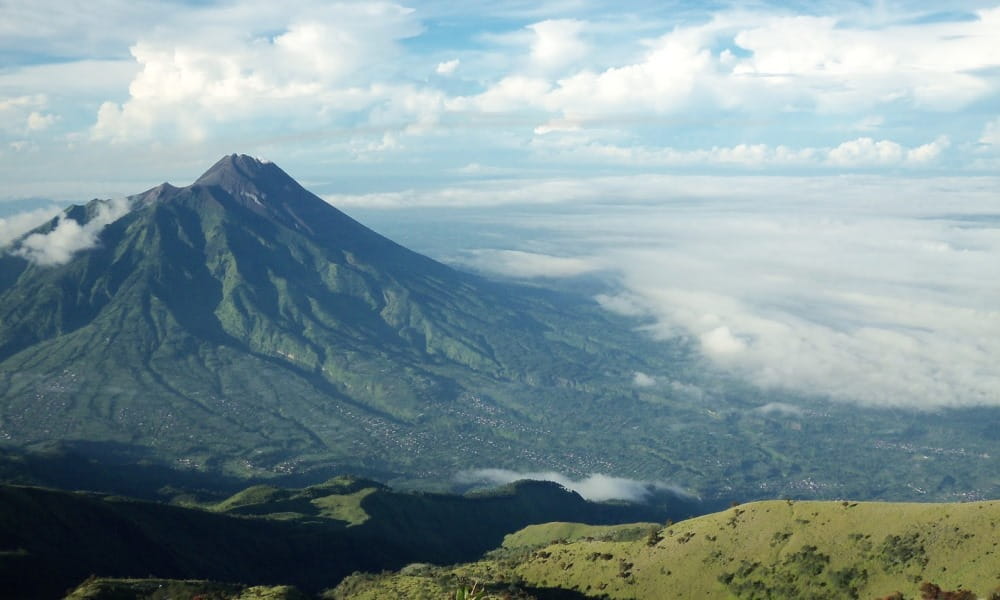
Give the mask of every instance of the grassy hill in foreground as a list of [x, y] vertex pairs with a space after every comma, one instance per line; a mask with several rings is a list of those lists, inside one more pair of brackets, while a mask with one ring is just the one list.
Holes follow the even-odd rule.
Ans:
[[249, 586], [197, 580], [133, 579], [113, 579], [91, 578], [80, 585], [67, 596], [65, 600], [131, 600], [135, 598], [154, 600], [186, 600], [196, 598], [200, 600], [308, 600], [308, 596], [289, 586]]
[[925, 504], [768, 501], [749, 504], [647, 531], [646, 535], [626, 534], [626, 528], [590, 528], [556, 523], [533, 526], [506, 538], [504, 545], [479, 562], [445, 568], [415, 566], [391, 575], [353, 575], [327, 594], [327, 598], [441, 598], [461, 587], [478, 581], [494, 591], [505, 591], [512, 585], [541, 597], [588, 598], [665, 598], [815, 599], [874, 598], [901, 592], [903, 598], [917, 598], [921, 584], [928, 580], [946, 590], [971, 590], [983, 598], [1000, 585], [1000, 501], [953, 504]]

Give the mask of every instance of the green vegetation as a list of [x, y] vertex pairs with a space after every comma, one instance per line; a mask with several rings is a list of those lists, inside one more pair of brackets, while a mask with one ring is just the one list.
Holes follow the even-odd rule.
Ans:
[[307, 600], [307, 596], [291, 586], [249, 586], [194, 580], [130, 579], [89, 578], [66, 596], [66, 600]]
[[[310, 594], [335, 585], [345, 576], [356, 571], [382, 571], [421, 561], [445, 564], [471, 560], [500, 545], [505, 536], [531, 524], [559, 521], [614, 523], [667, 518], [670, 512], [658, 507], [590, 503], [552, 483], [522, 482], [497, 493], [465, 497], [452, 495], [398, 492], [368, 480], [340, 477], [302, 490], [255, 486], [220, 502], [203, 504], [201, 508], [175, 506], [91, 493], [75, 493], [20, 486], [0, 486], [0, 595], [22, 599], [52, 598], [93, 574], [108, 577], [156, 577], [241, 582], [256, 585], [290, 584]], [[90, 587], [109, 597], [123, 584], [102, 579]], [[545, 537], [537, 533], [531, 544]]]
[[[12, 253], [0, 254], [0, 439], [11, 445], [0, 464], [5, 480], [158, 497], [179, 493], [231, 493], [253, 482], [277, 486], [316, 483], [337, 472], [351, 472], [409, 486], [442, 486], [459, 470], [483, 467], [557, 471], [576, 476], [597, 472], [673, 482], [712, 501], [777, 497], [964, 500], [1000, 496], [1000, 482], [990, 460], [996, 449], [996, 409], [961, 409], [930, 415], [867, 410], [752, 388], [710, 370], [685, 340], [656, 342], [634, 330], [643, 323], [611, 315], [589, 299], [466, 275], [404, 249], [364, 227], [300, 187], [276, 167], [228, 156], [189, 188], [161, 186], [134, 197], [134, 210], [102, 231], [98, 246], [59, 266], [37, 266]], [[64, 469], [33, 452], [50, 453], [55, 442], [83, 470]], [[631, 384], [636, 370], [655, 375], [660, 385], [639, 388]], [[759, 412], [757, 406], [790, 401], [802, 412]], [[95, 204], [69, 209], [67, 217], [84, 221], [96, 210]]]
[[604, 526], [562, 522], [553, 522], [535, 525], [531, 525], [504, 537], [502, 549], [520, 549], [541, 547], [557, 542], [569, 542], [584, 539], [610, 541], [632, 541], [645, 538], [652, 532], [658, 532], [661, 526], [654, 523], [636, 523]]
[[[1000, 501], [957, 504], [915, 504], [769, 501], [741, 505], [724, 511], [659, 528], [659, 540], [650, 545], [647, 534], [630, 540], [607, 538], [607, 528], [568, 528], [563, 524], [533, 526], [506, 539], [526, 542], [507, 544], [478, 562], [450, 567], [428, 567], [396, 574], [351, 576], [327, 595], [331, 598], [409, 597], [418, 597], [428, 589], [434, 594], [467, 581], [480, 581], [489, 589], [544, 590], [561, 590], [584, 597], [631, 598], [695, 598], [781, 599], [910, 598], [966, 598], [970, 589], [985, 594], [996, 589], [1000, 578]], [[572, 537], [546, 543], [545, 529], [554, 537], [567, 530]]]

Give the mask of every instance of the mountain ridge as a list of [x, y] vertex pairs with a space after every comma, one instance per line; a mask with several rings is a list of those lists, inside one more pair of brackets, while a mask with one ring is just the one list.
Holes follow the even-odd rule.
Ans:
[[[131, 210], [118, 216], [122, 201], [97, 201], [74, 207], [0, 253], [0, 444], [18, 452], [43, 454], [54, 444], [110, 467], [142, 459], [161, 469], [222, 476], [219, 481], [289, 478], [299, 482], [347, 471], [371, 475], [396, 485], [450, 489], [459, 473], [497, 470], [551, 474], [581, 480], [595, 474], [676, 485], [713, 502], [778, 497], [953, 500], [996, 497], [999, 484], [988, 462], [997, 447], [990, 408], [958, 409], [930, 417], [898, 410], [867, 409], [754, 385], [720, 371], [701, 357], [696, 339], [653, 339], [640, 319], [611, 314], [592, 298], [489, 280], [454, 269], [397, 245], [306, 191], [275, 165], [229, 154], [187, 187], [163, 184], [131, 197]], [[761, 409], [778, 401], [799, 410], [775, 413]], [[173, 479], [188, 481], [211, 479], [177, 475]]]
[[[0, 436], [29, 443], [51, 439], [103, 439], [157, 446], [167, 443], [189, 448], [182, 460], [202, 465], [206, 459], [245, 460], [246, 453], [282, 455], [321, 454], [346, 430], [381, 462], [396, 460], [358, 430], [413, 428], [415, 420], [477, 390], [479, 382], [534, 386], [540, 380], [575, 387], [598, 365], [598, 354], [566, 334], [573, 317], [546, 292], [504, 286], [454, 270], [384, 238], [305, 190], [275, 165], [237, 154], [223, 158], [188, 187], [160, 185], [130, 198], [132, 210], [104, 226], [94, 247], [75, 253], [66, 263], [43, 267], [8, 251], [3, 264], [17, 263], [0, 295]], [[187, 442], [173, 431], [209, 429], [204, 435], [225, 439], [229, 430], [256, 431], [259, 413], [282, 435], [261, 432], [267, 440], [204, 450], [198, 440]], [[65, 217], [84, 224], [98, 211], [93, 202], [82, 210], [71, 208]], [[49, 421], [48, 430], [33, 432], [32, 423]], [[342, 447], [333, 454], [353, 455]]]

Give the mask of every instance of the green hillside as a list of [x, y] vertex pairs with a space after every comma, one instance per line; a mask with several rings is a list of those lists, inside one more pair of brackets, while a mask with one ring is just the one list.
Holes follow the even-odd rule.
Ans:
[[154, 577], [239, 582], [245, 585], [293, 585], [309, 593], [336, 585], [343, 577], [355, 571], [379, 572], [419, 561], [445, 564], [471, 560], [500, 545], [506, 535], [532, 524], [554, 521], [572, 521], [608, 524], [680, 516], [686, 508], [682, 503], [675, 507], [591, 503], [555, 484], [525, 481], [492, 493], [472, 496], [398, 492], [368, 480], [342, 477], [304, 489], [283, 489], [257, 485], [223, 501], [199, 507], [183, 507], [90, 493], [75, 493], [20, 486], [0, 486], [0, 596], [15, 598], [52, 598], [92, 575], [117, 578]]
[[[590, 302], [540, 290], [500, 285], [453, 270], [399, 246], [360, 225], [299, 186], [274, 165], [228, 156], [190, 186], [180, 189], [165, 184], [131, 199], [133, 210], [101, 231], [100, 245], [59, 266], [37, 265], [12, 252], [0, 258], [0, 438], [24, 446], [53, 441], [101, 443], [108, 452], [144, 449], [178, 467], [226, 471], [241, 476], [279, 475], [347, 463], [358, 469], [434, 470], [446, 473], [471, 466], [467, 459], [486, 455], [491, 466], [511, 462], [500, 457], [524, 455], [531, 441], [546, 434], [560, 404], [573, 397], [584, 406], [603, 400], [609, 381], [627, 381], [642, 349], [629, 347], [636, 337]], [[65, 217], [86, 222], [101, 202], [69, 210]], [[36, 232], [54, 229], [56, 220]]]
[[[489, 468], [558, 473], [578, 478], [597, 473], [674, 484], [715, 503], [773, 497], [970, 500], [1000, 496], [1000, 476], [990, 463], [998, 444], [995, 408], [954, 409], [935, 414], [861, 408], [754, 387], [714, 371], [700, 359], [696, 340], [655, 340], [641, 330], [644, 323], [611, 314], [590, 298], [492, 281], [454, 270], [387, 240], [310, 193], [275, 165], [240, 155], [226, 156], [189, 187], [162, 185], [130, 198], [131, 210], [102, 229], [93, 248], [78, 252], [65, 264], [39, 265], [23, 257], [23, 237], [0, 254], [0, 473], [2, 480], [161, 498], [175, 491], [229, 493], [253, 483], [298, 487], [349, 471], [398, 485], [445, 490], [461, 471]], [[98, 200], [68, 209], [60, 218], [87, 224], [107, 203]], [[636, 372], [655, 376], [651, 386], [635, 386]], [[58, 218], [32, 233], [40, 236], [59, 227]]]
[[158, 579], [124, 579], [90, 578], [66, 595], [66, 600], [307, 600], [308, 596], [290, 586], [251, 586], [203, 581], [168, 580]]
[[946, 591], [969, 590], [983, 597], [1000, 587], [1000, 501], [957, 504], [918, 504], [769, 501], [737, 506], [728, 510], [645, 531], [645, 536], [615, 536], [623, 528], [584, 528], [555, 524], [535, 526], [507, 538], [509, 542], [480, 562], [447, 568], [421, 567], [386, 576], [360, 575], [349, 578], [328, 594], [330, 598], [439, 598], [477, 581], [496, 593], [513, 586], [550, 598], [564, 589], [566, 598], [628, 598], [813, 599], [876, 598], [900, 592], [903, 598], [918, 598], [920, 585], [929, 581]]

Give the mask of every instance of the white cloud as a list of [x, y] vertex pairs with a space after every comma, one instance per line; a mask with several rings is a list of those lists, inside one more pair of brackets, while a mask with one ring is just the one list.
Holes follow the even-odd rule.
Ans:
[[573, 277], [601, 269], [599, 262], [585, 258], [574, 257], [570, 258], [517, 250], [478, 249], [470, 251], [460, 259], [463, 264], [500, 275], [518, 278], [560, 278]]
[[536, 108], [551, 88], [551, 84], [543, 78], [523, 75], [512, 75], [503, 78], [482, 93], [471, 97], [459, 97], [448, 101], [448, 108], [457, 111], [475, 110], [488, 113], [495, 112], [505, 112], [530, 108]]
[[47, 106], [48, 100], [46, 96], [41, 94], [32, 94], [12, 97], [0, 97], [0, 132], [11, 134], [23, 135], [32, 129], [32, 123], [41, 124], [44, 119], [39, 111]]
[[841, 166], [859, 166], [896, 164], [902, 161], [905, 155], [901, 144], [888, 140], [876, 141], [871, 138], [866, 137], [845, 142], [830, 151], [828, 157], [830, 163]]
[[129, 98], [125, 103], [106, 102], [101, 105], [92, 133], [95, 139], [119, 141], [169, 136], [198, 141], [216, 124], [260, 117], [309, 119], [313, 124], [331, 109], [337, 114], [370, 106], [375, 100], [392, 97], [392, 86], [375, 87], [365, 69], [398, 52], [395, 41], [420, 32], [412, 10], [388, 3], [323, 5], [317, 2], [288, 15], [262, 6], [263, 15], [243, 16], [241, 6], [234, 15], [219, 7], [202, 12], [204, 22], [189, 23], [193, 31], [156, 32], [131, 46], [131, 54], [141, 68], [129, 86]]
[[806, 101], [825, 111], [853, 110], [900, 101], [935, 110], [950, 110], [977, 100], [992, 91], [987, 78], [971, 74], [976, 70], [997, 66], [1000, 56], [988, 40], [996, 25], [996, 11], [981, 11], [977, 21], [901, 25], [879, 28], [847, 27], [836, 17], [785, 16], [765, 18], [748, 27], [740, 27], [733, 40], [750, 55], [736, 60], [731, 75], [758, 83], [747, 87], [771, 90], [767, 101], [784, 100], [791, 104]]
[[14, 253], [42, 266], [52, 266], [66, 263], [78, 252], [97, 246], [99, 233], [108, 225], [128, 212], [129, 204], [127, 199], [116, 199], [102, 202], [98, 207], [97, 212], [90, 221], [82, 225], [73, 219], [62, 216], [53, 230], [47, 233], [35, 233], [28, 236], [17, 245]]
[[634, 374], [632, 383], [635, 387], [646, 388], [655, 386], [657, 382], [655, 377], [642, 372], [636, 371]]
[[678, 487], [662, 482], [636, 480], [599, 474], [593, 474], [585, 478], [576, 480], [556, 472], [520, 472], [503, 469], [478, 469], [457, 473], [456, 480], [461, 483], [472, 483], [485, 482], [495, 485], [503, 485], [521, 480], [551, 481], [579, 494], [587, 500], [598, 502], [613, 500], [622, 500], [636, 502], [642, 502], [658, 491], [664, 491], [690, 498], [695, 497]]
[[728, 327], [723, 325], [700, 334], [699, 338], [702, 348], [706, 354], [716, 357], [731, 354], [739, 353], [747, 349], [746, 342], [734, 336]]
[[[586, 24], [574, 21], [548, 21], [532, 26], [536, 36], [530, 41], [535, 64], [544, 63], [559, 73], [551, 78], [538, 78], [535, 70], [508, 70], [481, 94], [457, 100], [456, 105], [479, 105], [499, 97], [506, 103], [489, 102], [493, 110], [538, 109], [579, 124], [609, 116], [678, 114], [683, 111], [738, 110], [774, 114], [793, 112], [848, 113], [901, 104], [922, 110], [953, 111], [998, 91], [996, 83], [985, 73], [1000, 66], [1000, 53], [992, 42], [1000, 17], [1000, 9], [981, 10], [977, 21], [898, 25], [880, 28], [852, 27], [836, 16], [780, 16], [744, 11], [717, 12], [707, 23], [678, 25], [661, 37], [639, 41], [646, 47], [639, 59], [604, 68], [568, 68], [588, 50], [577, 37]], [[867, 120], [860, 128], [871, 129], [875, 121]], [[716, 49], [721, 46], [736, 47], [740, 52]]]
[[945, 136], [941, 136], [932, 142], [908, 150], [906, 156], [906, 163], [918, 165], [928, 163], [936, 160], [942, 153], [946, 149], [950, 146], [950, 140]]
[[531, 44], [530, 56], [533, 64], [545, 70], [559, 69], [578, 61], [588, 54], [589, 48], [580, 38], [580, 33], [584, 30], [585, 23], [581, 21], [572, 19], [559, 19], [539, 22], [528, 27], [535, 34]]
[[454, 74], [460, 64], [460, 59], [453, 59], [448, 61], [438, 63], [435, 70], [437, 74], [446, 76]]
[[713, 68], [710, 51], [702, 45], [700, 31], [677, 30], [658, 39], [645, 56], [642, 62], [608, 69], [599, 73], [585, 70], [559, 80], [558, 85], [540, 101], [548, 110], [561, 112], [568, 118], [605, 113], [632, 113], [639, 111], [669, 112], [686, 106], [693, 101], [698, 85]]
[[621, 274], [624, 291], [597, 298], [606, 308], [651, 319], [650, 332], [664, 339], [687, 337], [716, 365], [758, 385], [867, 405], [933, 409], [952, 406], [1000, 405], [1000, 370], [994, 358], [1000, 354], [1000, 293], [991, 276], [1000, 262], [1000, 221], [995, 220], [997, 177], [899, 177], [844, 175], [797, 177], [753, 176], [664, 176], [644, 175], [521, 182], [506, 179], [447, 189], [443, 197], [436, 191], [413, 192], [394, 200], [398, 205], [477, 206], [536, 202], [530, 210], [482, 212], [504, 228], [519, 227], [518, 237], [504, 239], [505, 244], [539, 253], [556, 248], [563, 256], [585, 258]]
[[877, 141], [866, 137], [844, 142], [833, 148], [770, 146], [766, 144], [740, 144], [730, 147], [715, 147], [700, 149], [654, 148], [643, 146], [622, 146], [593, 141], [585, 135], [575, 138], [573, 134], [556, 136], [548, 135], [560, 130], [546, 127], [535, 130], [542, 136], [532, 141], [532, 149], [541, 157], [565, 161], [580, 161], [625, 164], [632, 166], [729, 166], [746, 168], [807, 167], [870, 168], [892, 166], [919, 166], [935, 162], [950, 144], [948, 137], [942, 136], [929, 143], [910, 148], [890, 140]]
[[[118, 95], [128, 88], [129, 83], [137, 73], [137, 64], [132, 60], [78, 60], [80, 61], [29, 65], [4, 69], [0, 74], [0, 95], [6, 91], [21, 90], [45, 90], [45, 95], [34, 95], [42, 99], [63, 97], [78, 102], [100, 99]], [[48, 101], [35, 105], [41, 107]]]
[[0, 48], [12, 53], [25, 52], [43, 56], [58, 56], [62, 58], [79, 58], [97, 56], [113, 56], [123, 51], [134, 39], [135, 32], [151, 29], [156, 25], [168, 22], [182, 12], [178, 6], [153, 0], [92, 0], [84, 4], [69, 4], [60, 0], [34, 0], [30, 2], [5, 2], [3, 6], [4, 19], [0, 20]]
[[897, 165], [919, 166], [935, 161], [951, 143], [946, 136], [940, 136], [932, 142], [908, 149], [893, 141], [887, 140], [876, 141], [868, 137], [860, 138], [842, 143], [828, 152], [827, 159], [830, 164], [845, 167], [867, 167]]
[[60, 210], [56, 207], [52, 206], [18, 213], [5, 217], [0, 217], [0, 248], [4, 247], [21, 235], [40, 225], [59, 214]]
[[392, 130], [401, 129], [408, 134], [417, 134], [427, 132], [436, 126], [444, 109], [445, 95], [435, 90], [405, 86], [400, 86], [391, 89], [375, 88], [376, 93], [385, 99], [371, 111], [369, 120], [371, 124]]
[[58, 116], [51, 114], [44, 114], [33, 110], [29, 115], [27, 119], [27, 128], [32, 131], [40, 131], [48, 128], [58, 120]]

